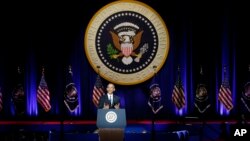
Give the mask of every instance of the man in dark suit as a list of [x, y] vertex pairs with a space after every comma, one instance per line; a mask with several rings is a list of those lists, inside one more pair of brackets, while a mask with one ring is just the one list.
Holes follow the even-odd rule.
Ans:
[[101, 109], [119, 109], [120, 105], [120, 98], [112, 93], [115, 91], [115, 85], [113, 83], [109, 83], [107, 86], [106, 91], [107, 89], [107, 94], [104, 95], [100, 98], [98, 108]]

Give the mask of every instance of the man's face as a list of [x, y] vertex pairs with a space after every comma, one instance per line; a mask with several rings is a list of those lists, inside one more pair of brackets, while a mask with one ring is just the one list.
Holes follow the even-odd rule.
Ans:
[[115, 90], [115, 88], [114, 84], [108, 84], [107, 88], [107, 92], [110, 94], [112, 94]]

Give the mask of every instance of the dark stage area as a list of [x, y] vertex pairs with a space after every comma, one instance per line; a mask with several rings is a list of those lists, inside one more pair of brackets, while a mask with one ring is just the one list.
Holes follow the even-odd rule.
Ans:
[[[194, 121], [186, 120], [179, 121], [173, 120], [175, 121], [156, 121], [154, 126], [156, 127], [153, 133], [151, 121], [128, 121], [128, 125], [125, 130], [125, 136], [124, 140], [127, 141], [145, 140], [146, 141], [164, 141], [168, 140], [175, 141], [187, 141], [220, 140], [225, 139], [229, 140], [232, 136], [232, 131], [238, 123], [235, 121], [208, 121], [192, 120]], [[98, 141], [98, 129], [96, 128], [95, 121], [66, 121], [62, 122], [54, 121], [46, 121], [48, 122], [40, 121], [1, 121], [0, 138], [1, 136], [1, 141], [41, 141], [57, 141], [63, 139], [63, 141], [80, 140], [89, 140]]]

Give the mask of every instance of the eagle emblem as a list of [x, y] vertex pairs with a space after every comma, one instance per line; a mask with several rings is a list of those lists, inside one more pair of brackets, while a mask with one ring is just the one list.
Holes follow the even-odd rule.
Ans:
[[161, 103], [161, 90], [159, 86], [159, 84], [153, 83], [150, 87], [150, 97], [148, 101], [148, 104], [151, 108], [153, 113], [156, 114], [163, 108], [163, 105]]
[[169, 50], [169, 34], [165, 22], [154, 9], [147, 5], [138, 1], [116, 1], [118, 2], [111, 3], [99, 10], [91, 19], [85, 32], [84, 41], [84, 52], [92, 68], [102, 77], [108, 81], [122, 85], [132, 85], [141, 83], [151, 78], [154, 74], [151, 70], [151, 66], [157, 66], [157, 71], [159, 71], [165, 63]]
[[136, 57], [134, 61], [137, 62], [139, 62], [142, 55], [145, 51], [140, 51], [139, 53], [135, 53], [135, 51], [139, 46], [141, 41], [142, 33], [143, 35], [143, 30], [139, 30], [139, 27], [136, 25], [132, 23], [128, 22], [124, 22], [119, 24], [114, 27], [114, 31], [109, 31], [109, 32], [111, 35], [113, 42], [113, 44], [118, 51], [120, 51], [116, 54], [114, 54], [110, 57], [115, 59], [121, 57], [122, 57], [122, 60], [123, 64], [128, 65], [132, 63], [133, 62], [133, 58], [131, 57]]

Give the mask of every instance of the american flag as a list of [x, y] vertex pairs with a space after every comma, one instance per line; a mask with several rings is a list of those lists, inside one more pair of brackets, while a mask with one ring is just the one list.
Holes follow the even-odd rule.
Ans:
[[44, 73], [43, 71], [42, 75], [39, 86], [38, 85], [37, 94], [37, 100], [38, 102], [45, 111], [47, 112], [51, 109], [50, 98], [50, 92], [49, 92], [47, 84], [44, 77]]
[[218, 100], [224, 105], [227, 110], [231, 110], [233, 108], [232, 95], [230, 88], [229, 82], [226, 75], [226, 69], [228, 68], [224, 67], [224, 79], [220, 88], [218, 96]]
[[233, 107], [232, 96], [231, 91], [229, 87], [230, 86], [227, 86], [223, 84], [222, 84], [220, 88], [218, 96], [220, 98], [218, 98], [220, 102], [224, 105], [227, 110], [231, 110]]
[[0, 113], [2, 111], [3, 107], [2, 96], [2, 92], [0, 87]]
[[172, 101], [178, 109], [180, 109], [184, 107], [185, 105], [185, 99], [184, 90], [180, 77], [180, 70], [178, 67], [178, 77], [175, 85], [174, 86], [173, 92], [172, 95]]
[[101, 79], [99, 75], [97, 75], [95, 84], [93, 90], [92, 101], [97, 108], [98, 106], [100, 97], [105, 94], [103, 84], [102, 86], [102, 82]]
[[184, 107], [185, 105], [185, 100], [184, 91], [182, 86], [175, 85], [173, 90], [172, 99], [173, 103], [175, 104], [178, 109], [180, 109]]

